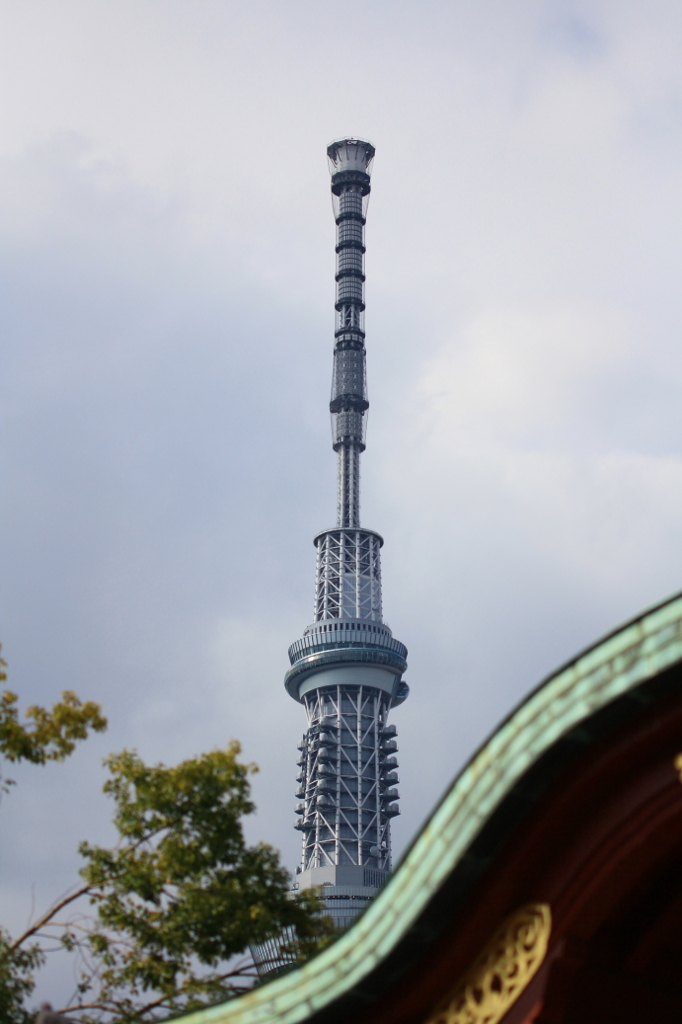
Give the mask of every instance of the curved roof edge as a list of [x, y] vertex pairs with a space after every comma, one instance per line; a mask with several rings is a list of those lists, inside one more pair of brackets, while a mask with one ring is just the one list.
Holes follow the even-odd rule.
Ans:
[[[656, 698], [647, 689], [670, 668], [682, 660], [682, 594], [677, 594], [611, 633], [547, 678], [517, 706], [480, 748], [456, 778], [401, 861], [390, 881], [348, 932], [307, 965], [233, 1000], [174, 1018], [185, 1024], [297, 1024], [325, 1013], [326, 1020], [334, 1016], [333, 1003], [368, 1005], [379, 993], [373, 982], [389, 959], [393, 962], [418, 920], [424, 924], [423, 944], [432, 940], [434, 922], [427, 922], [429, 908], [444, 884], [461, 874], [458, 889], [468, 892], [508, 833], [510, 804], [516, 816], [538, 797], [537, 770], [542, 762], [542, 789], [553, 774], [552, 766], [566, 762], [566, 751], [581, 749], [601, 731], [604, 723]], [[485, 835], [484, 850], [476, 850]]]

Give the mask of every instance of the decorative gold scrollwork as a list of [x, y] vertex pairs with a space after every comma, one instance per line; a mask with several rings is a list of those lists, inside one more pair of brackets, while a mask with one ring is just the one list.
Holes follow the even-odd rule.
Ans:
[[525, 989], [541, 965], [546, 955], [551, 928], [551, 911], [547, 904], [527, 904], [507, 918], [493, 936], [471, 967], [459, 981], [454, 990], [428, 1020], [428, 1024], [497, 1024]]

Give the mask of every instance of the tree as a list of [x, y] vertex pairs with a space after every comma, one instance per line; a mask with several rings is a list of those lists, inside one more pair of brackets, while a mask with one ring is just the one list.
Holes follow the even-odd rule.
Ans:
[[[62, 699], [49, 710], [35, 705], [30, 706], [25, 713], [26, 723], [20, 721], [17, 695], [5, 689], [0, 696], [0, 756], [11, 762], [27, 761], [36, 764], [63, 760], [74, 751], [76, 742], [86, 738], [90, 730], [103, 731], [108, 726], [99, 705], [93, 702], [82, 703], [72, 691], [62, 692]], [[6, 931], [0, 927], [0, 1020], [9, 1024], [22, 1024], [29, 1019], [23, 1005], [24, 999], [33, 991], [35, 970], [44, 963], [44, 954], [37, 942], [27, 945], [13, 943]], [[6, 792], [14, 782], [0, 773], [0, 792]], [[0, 656], [0, 682], [6, 682], [6, 662]]]
[[[50, 711], [34, 704], [25, 711], [26, 723], [20, 722], [17, 695], [5, 689], [0, 696], [0, 755], [10, 762], [26, 761], [36, 764], [63, 760], [73, 752], [76, 742], [87, 738], [90, 729], [99, 732], [106, 730], [107, 722], [99, 705], [93, 702], [82, 703], [73, 691], [63, 691], [61, 702], [55, 703]], [[6, 682], [6, 662], [0, 656], [0, 682]], [[7, 791], [7, 787], [13, 784], [13, 780], [4, 778], [0, 774], [0, 789]]]
[[[256, 809], [250, 799], [249, 775], [257, 768], [239, 762], [240, 746], [233, 741], [227, 750], [214, 751], [172, 767], [146, 766], [134, 752], [125, 751], [106, 760], [110, 776], [103, 789], [113, 798], [119, 841], [112, 850], [81, 843], [83, 885], [56, 904], [16, 940], [4, 942], [8, 957], [31, 957], [23, 966], [24, 979], [44, 954], [39, 941], [57, 939], [64, 948], [80, 955], [80, 980], [73, 1004], [61, 1010], [87, 1024], [104, 1020], [117, 1023], [148, 1021], [231, 997], [252, 984], [252, 968], [247, 960], [234, 961], [250, 945], [280, 934], [284, 928], [295, 928], [299, 960], [304, 960], [328, 942], [334, 933], [330, 920], [321, 916], [321, 904], [314, 893], [290, 894], [290, 878], [274, 849], [266, 844], [246, 845], [241, 820]], [[89, 901], [93, 914], [61, 919], [65, 910], [83, 898]], [[25, 1024], [20, 1012], [4, 1017], [0, 1000], [0, 1018], [14, 1024]]]
[[34, 989], [34, 971], [44, 963], [45, 957], [39, 945], [33, 942], [29, 947], [16, 946], [7, 932], [0, 927], [0, 1020], [5, 1024], [28, 1024], [31, 1018], [24, 1006], [24, 1001]]

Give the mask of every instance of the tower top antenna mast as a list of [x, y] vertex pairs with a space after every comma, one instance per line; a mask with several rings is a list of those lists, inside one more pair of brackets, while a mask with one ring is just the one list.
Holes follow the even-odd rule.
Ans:
[[336, 318], [333, 379], [330, 406], [332, 417], [333, 446], [338, 456], [337, 526], [360, 527], [360, 454], [365, 448], [366, 412], [369, 406], [367, 395], [365, 362], [364, 299], [364, 228], [371, 184], [370, 173], [376, 149], [370, 142], [354, 138], [345, 138], [331, 143], [327, 151], [330, 169], [333, 207], [337, 227]]

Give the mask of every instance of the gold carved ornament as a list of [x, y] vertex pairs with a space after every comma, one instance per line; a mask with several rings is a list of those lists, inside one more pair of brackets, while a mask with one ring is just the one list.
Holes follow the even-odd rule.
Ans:
[[454, 990], [429, 1019], [427, 1024], [497, 1024], [529, 984], [541, 965], [546, 955], [551, 928], [551, 911], [547, 904], [537, 903], [525, 905], [505, 920], [479, 955], [469, 970], [460, 979]]

